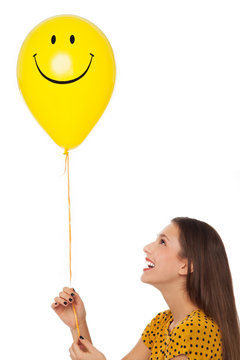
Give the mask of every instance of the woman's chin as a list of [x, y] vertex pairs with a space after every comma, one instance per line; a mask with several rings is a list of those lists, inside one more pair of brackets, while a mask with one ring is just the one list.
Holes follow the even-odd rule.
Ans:
[[149, 281], [148, 282], [145, 276], [145, 272], [143, 272], [141, 276], [140, 280], [145, 283], [148, 283]]

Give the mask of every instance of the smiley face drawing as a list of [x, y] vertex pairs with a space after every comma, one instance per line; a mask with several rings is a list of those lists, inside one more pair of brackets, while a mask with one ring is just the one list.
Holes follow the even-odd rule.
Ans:
[[17, 77], [20, 90], [32, 114], [42, 127], [57, 144], [67, 150], [74, 148], [80, 144], [86, 137], [102, 115], [111, 97], [115, 83], [116, 71], [115, 61], [112, 47], [103, 32], [95, 25], [86, 19], [73, 15], [59, 15], [45, 20], [38, 25], [28, 34], [23, 43], [19, 53], [17, 65]]

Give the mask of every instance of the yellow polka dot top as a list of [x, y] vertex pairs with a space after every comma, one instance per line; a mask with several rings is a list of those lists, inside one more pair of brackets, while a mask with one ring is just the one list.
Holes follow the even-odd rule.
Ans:
[[223, 360], [222, 353], [222, 341], [220, 329], [215, 321], [204, 313], [201, 309], [196, 309], [186, 316], [182, 322], [180, 323], [169, 332], [169, 326], [173, 320], [173, 315], [169, 309], [157, 314], [145, 328], [142, 334], [142, 339], [145, 344], [151, 351], [151, 356], [149, 360], [169, 360], [181, 354], [185, 355], [190, 360], [208, 360], [212, 359], [217, 360]]

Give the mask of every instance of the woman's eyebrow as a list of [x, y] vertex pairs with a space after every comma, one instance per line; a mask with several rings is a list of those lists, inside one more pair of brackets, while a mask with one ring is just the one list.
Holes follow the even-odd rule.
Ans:
[[158, 236], [164, 237], [169, 241], [171, 240], [163, 233], [158, 233], [157, 236], [160, 237]]

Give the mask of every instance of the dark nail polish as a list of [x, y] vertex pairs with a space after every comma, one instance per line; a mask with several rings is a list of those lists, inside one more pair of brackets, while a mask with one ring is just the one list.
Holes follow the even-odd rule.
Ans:
[[85, 338], [80, 335], [80, 339], [84, 339]]
[[70, 297], [69, 299], [70, 303], [72, 300]]
[[64, 302], [65, 305], [67, 305], [67, 302]]
[[75, 294], [73, 293], [71, 293], [71, 296], [75, 296]]
[[54, 304], [57, 305], [57, 302]]

